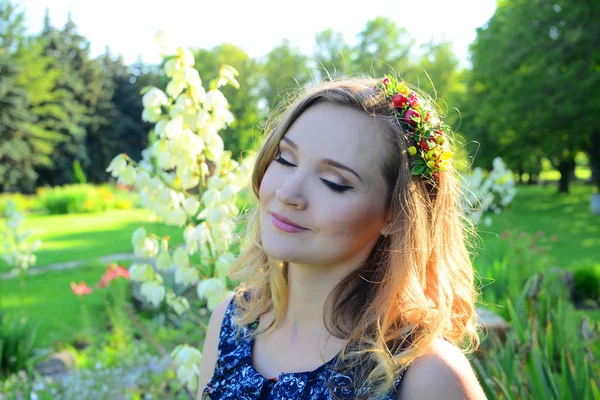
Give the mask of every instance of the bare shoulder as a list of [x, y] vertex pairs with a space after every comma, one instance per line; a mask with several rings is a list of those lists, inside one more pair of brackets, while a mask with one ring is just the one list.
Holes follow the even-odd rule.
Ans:
[[207, 331], [204, 342], [199, 372], [198, 392], [197, 399], [200, 399], [206, 385], [213, 376], [218, 356], [218, 346], [220, 333], [225, 313], [234, 295], [230, 295], [219, 304], [213, 312], [210, 318]]
[[437, 339], [427, 354], [418, 358], [410, 365], [405, 374], [399, 390], [396, 396], [396, 400], [431, 399], [462, 400], [476, 400], [487, 399], [479, 383], [476, 375], [468, 359], [456, 346], [442, 339]]

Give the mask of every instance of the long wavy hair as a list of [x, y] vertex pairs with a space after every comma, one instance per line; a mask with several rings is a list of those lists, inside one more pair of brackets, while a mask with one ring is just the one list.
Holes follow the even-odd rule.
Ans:
[[[474, 287], [474, 274], [468, 249], [474, 230], [461, 205], [461, 181], [452, 160], [435, 185], [409, 173], [412, 167], [407, 151], [411, 140], [394, 115], [393, 106], [387, 98], [373, 88], [376, 80], [367, 77], [323, 82], [287, 102], [267, 123], [264, 141], [258, 154], [252, 177], [252, 189], [257, 200], [261, 183], [267, 169], [276, 156], [279, 142], [300, 115], [315, 104], [328, 102], [363, 112], [377, 120], [380, 131], [372, 133], [384, 135], [388, 151], [378, 162], [387, 185], [386, 205], [391, 208], [392, 228], [389, 235], [381, 235], [365, 262], [346, 276], [331, 292], [325, 303], [324, 322], [327, 329], [333, 336], [346, 340], [336, 365], [339, 369], [351, 369], [356, 388], [367, 388], [363, 398], [377, 398], [390, 391], [397, 376], [418, 357], [424, 354], [437, 337], [457, 345], [465, 354], [477, 350], [479, 343], [475, 304], [479, 294]], [[261, 332], [254, 329], [252, 336], [272, 332], [279, 324], [287, 309], [288, 295], [288, 262], [272, 258], [262, 247], [258, 206], [247, 217], [246, 235], [249, 243], [232, 265], [228, 276], [233, 280], [241, 282], [234, 301], [240, 311], [234, 320], [239, 327], [256, 322], [263, 313], [274, 311], [274, 322]], [[433, 99], [415, 88], [410, 88], [419, 93], [420, 101], [429, 103], [427, 109], [436, 109]], [[447, 137], [452, 147], [455, 141]]]

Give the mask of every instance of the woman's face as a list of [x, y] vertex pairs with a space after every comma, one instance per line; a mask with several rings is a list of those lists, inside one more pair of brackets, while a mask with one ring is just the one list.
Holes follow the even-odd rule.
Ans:
[[[268, 254], [277, 259], [297, 264], [316, 265], [360, 262], [368, 256], [389, 217], [385, 208], [386, 187], [380, 168], [385, 151], [384, 138], [374, 119], [361, 112], [330, 103], [319, 103], [305, 111], [288, 130], [279, 145], [279, 152], [266, 171], [259, 190], [260, 220], [263, 246]], [[289, 232], [290, 226], [278, 221], [273, 212], [304, 228], [295, 232]]]

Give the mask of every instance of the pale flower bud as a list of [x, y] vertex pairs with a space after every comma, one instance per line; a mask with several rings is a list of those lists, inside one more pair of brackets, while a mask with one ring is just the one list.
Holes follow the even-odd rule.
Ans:
[[112, 177], [117, 177], [122, 174], [122, 172], [126, 169], [127, 165], [127, 162], [124, 154], [120, 154], [113, 158], [113, 159], [106, 170], [106, 172], [111, 173]]
[[210, 278], [205, 280], [204, 280], [198, 284], [197, 289], [198, 294], [199, 298], [206, 298], [208, 301], [208, 310], [213, 311], [221, 300], [222, 301], [225, 289], [225, 285], [220, 279], [216, 278]]
[[183, 132], [183, 118], [180, 114], [168, 122], [165, 128], [165, 134], [167, 138], [172, 140], [178, 138]]
[[207, 109], [212, 110], [216, 108], [225, 108], [228, 106], [228, 102], [222, 93], [218, 90], [210, 90], [206, 95], [205, 101], [203, 107]]
[[235, 257], [231, 252], [226, 252], [219, 256], [216, 262], [216, 271], [219, 278], [225, 280], [231, 264], [235, 259]]
[[145, 108], [143, 111], [142, 116], [142, 120], [148, 122], [152, 123], [156, 123], [160, 119], [161, 115], [161, 111], [160, 108]]
[[142, 99], [144, 108], [159, 108], [164, 105], [168, 105], [168, 99], [164, 92], [157, 88], [153, 87], [146, 93], [144, 95]]
[[213, 177], [209, 180], [208, 188], [209, 186], [209, 189], [204, 192], [201, 197], [201, 200], [203, 204], [210, 206], [214, 205], [221, 201], [221, 195], [219, 191], [216, 191], [219, 189], [212, 189], [211, 186], [211, 182], [213, 182], [219, 178]]
[[165, 296], [165, 290], [164, 286], [160, 283], [156, 281], [152, 280], [153, 281], [148, 281], [143, 283], [140, 290], [141, 294], [145, 298], [152, 304], [156, 307], [162, 302]]
[[155, 272], [150, 264], [139, 264], [135, 263], [130, 266], [128, 270], [130, 275], [130, 279], [133, 281], [138, 281], [142, 282], [153, 279], [155, 275]]
[[152, 258], [156, 256], [158, 252], [159, 246], [158, 240], [154, 239], [155, 238], [146, 237], [143, 242], [141, 246], [137, 247], [134, 247], [134, 252], [137, 257], [144, 258]]
[[183, 268], [189, 266], [190, 260], [189, 262], [189, 257], [188, 253], [184, 247], [178, 247], [175, 251], [173, 255], [173, 263], [179, 268]]
[[209, 239], [210, 232], [208, 226], [204, 221], [195, 228], [195, 240], [197, 240], [198, 241], [200, 246], [203, 246]]
[[134, 183], [136, 175], [136, 170], [134, 166], [132, 165], [128, 165], [125, 169], [120, 176], [118, 181], [124, 185], [130, 186]]
[[181, 180], [181, 187], [185, 189], [189, 189], [193, 188], [199, 184], [199, 180], [200, 176], [199, 177], [198, 171], [192, 170], [186, 170], [180, 178]]
[[179, 64], [178, 63], [176, 58], [170, 58], [170, 59], [166, 61], [164, 67], [165, 73], [167, 77], [172, 78], [177, 70], [181, 68]]
[[183, 203], [183, 208], [188, 215], [194, 215], [198, 211], [198, 207], [200, 207], [200, 202], [194, 197], [188, 197]]
[[211, 160], [218, 160], [222, 153], [224, 149], [224, 143], [222, 138], [217, 134], [211, 134], [207, 136], [206, 141], [205, 146], [206, 144], [206, 157]]
[[137, 246], [141, 246], [146, 238], [147, 236], [146, 230], [142, 227], [138, 227], [134, 232], [132, 236], [132, 246], [136, 247]]
[[212, 224], [217, 224], [222, 216], [219, 212], [219, 210], [214, 208], [206, 208], [208, 209], [204, 209], [207, 211], [206, 216], [206, 221]]
[[165, 133], [165, 130], [167, 125], [169, 121], [167, 118], [162, 118], [157, 122], [155, 126], [154, 131], [158, 136], [162, 138]]
[[233, 184], [227, 184], [221, 191], [222, 201], [232, 201], [235, 199], [235, 195], [240, 191], [239, 187]]
[[184, 47], [179, 47], [176, 49], [176, 53], [184, 67], [189, 67], [193, 66], [195, 62], [193, 54], [188, 48]]
[[159, 270], [165, 271], [169, 269], [171, 267], [172, 263], [171, 257], [168, 251], [164, 252], [159, 253], [156, 259], [156, 268]]
[[194, 268], [186, 267], [176, 268], [175, 275], [175, 282], [178, 284], [182, 284], [186, 286], [192, 285], [198, 282], [199, 278], [199, 272]]
[[190, 364], [195, 365], [199, 364], [202, 356], [201, 352], [194, 348], [193, 348], [186, 344], [177, 346], [172, 352], [170, 356], [172, 357], [177, 364], [184, 365]]
[[167, 214], [164, 219], [165, 224], [174, 226], [178, 226], [180, 227], [184, 225], [187, 220], [187, 217], [184, 210], [180, 208], [176, 208], [167, 213]]
[[177, 98], [185, 88], [185, 81], [180, 78], [178, 78], [179, 72], [181, 71], [177, 70], [174, 73], [173, 78], [167, 85], [166, 90], [167, 94], [173, 98]]
[[135, 178], [134, 183], [137, 189], [142, 190], [151, 186], [152, 184], [151, 178], [149, 173], [145, 170], [141, 170], [136, 174]]
[[177, 297], [173, 292], [169, 290], [166, 294], [166, 298], [167, 304], [178, 314], [176, 315], [181, 315], [190, 308], [187, 298], [183, 297]]

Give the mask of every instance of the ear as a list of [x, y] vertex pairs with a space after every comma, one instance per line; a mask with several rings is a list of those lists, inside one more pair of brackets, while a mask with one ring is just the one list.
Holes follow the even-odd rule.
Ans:
[[386, 219], [386, 223], [384, 225], [380, 230], [380, 233], [384, 236], [386, 236], [390, 234], [391, 224], [391, 210], [392, 209], [388, 208], [385, 219]]
[[389, 232], [389, 228], [388, 224], [385, 224], [380, 230], [381, 235], [386, 236], [388, 236]]

